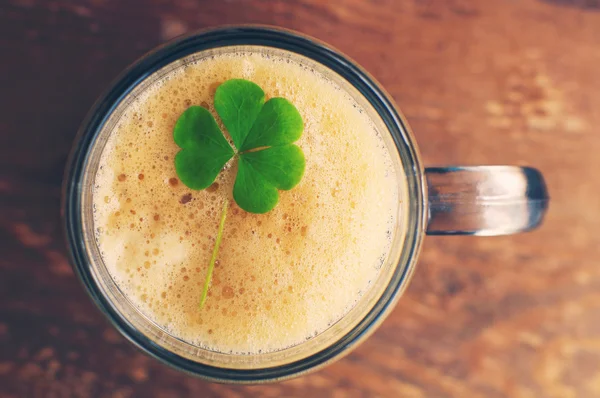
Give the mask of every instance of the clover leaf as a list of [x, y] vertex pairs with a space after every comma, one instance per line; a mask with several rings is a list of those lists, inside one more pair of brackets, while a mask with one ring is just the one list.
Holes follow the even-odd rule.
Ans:
[[303, 120], [294, 105], [284, 98], [272, 98], [265, 102], [265, 93], [259, 86], [252, 82], [242, 79], [233, 79], [225, 82], [217, 88], [214, 100], [214, 106], [235, 145], [236, 151], [228, 143], [210, 111], [200, 106], [193, 106], [187, 109], [177, 121], [174, 130], [174, 140], [182, 150], [175, 156], [175, 166], [178, 177], [189, 188], [198, 190], [206, 188], [212, 184], [223, 167], [233, 157], [238, 157], [238, 171], [234, 185], [233, 196], [240, 208], [253, 213], [266, 213], [275, 207], [279, 199], [279, 190], [290, 190], [300, 182], [305, 168], [305, 159], [302, 150], [292, 143], [299, 139], [303, 130]]
[[[275, 207], [279, 199], [279, 190], [290, 190], [300, 182], [305, 168], [305, 159], [302, 150], [292, 143], [299, 139], [303, 130], [303, 120], [294, 105], [284, 98], [272, 98], [265, 102], [265, 93], [257, 84], [242, 79], [231, 79], [217, 87], [214, 100], [214, 107], [232, 139], [236, 149], [232, 148], [210, 111], [200, 106], [192, 106], [182, 113], [175, 125], [173, 133], [174, 141], [181, 149], [175, 157], [175, 169], [180, 180], [191, 189], [200, 190], [210, 186], [228, 161], [234, 157], [238, 158], [238, 169], [233, 189], [233, 198], [241, 208], [252, 213], [266, 213]], [[225, 199], [218, 230], [200, 301], [200, 309], [206, 301], [214, 268], [223, 234], [229, 201]]]

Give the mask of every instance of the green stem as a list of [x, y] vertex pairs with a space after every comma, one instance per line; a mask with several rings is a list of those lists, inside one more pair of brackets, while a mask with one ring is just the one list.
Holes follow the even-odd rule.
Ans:
[[218, 253], [219, 248], [222, 238], [226, 217], [227, 212], [229, 204], [229, 200], [225, 199], [221, 215], [221, 218], [216, 239], [215, 244], [212, 255], [209, 265], [207, 274], [202, 294], [200, 301], [200, 308], [201, 310], [207, 298], [208, 292], [210, 285], [214, 268], [215, 263]]

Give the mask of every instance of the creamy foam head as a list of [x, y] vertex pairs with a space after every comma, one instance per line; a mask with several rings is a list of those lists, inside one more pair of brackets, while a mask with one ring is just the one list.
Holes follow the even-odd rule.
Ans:
[[[185, 61], [182, 65], [152, 85], [129, 105], [114, 129], [102, 154], [94, 188], [94, 218], [99, 247], [108, 270], [125, 295], [147, 316], [173, 335], [194, 344], [223, 352], [252, 353], [278, 350], [300, 343], [321, 332], [348, 312], [375, 278], [389, 250], [392, 229], [396, 222], [399, 194], [398, 177], [384, 143], [364, 110], [342, 89], [316, 71], [294, 60], [260, 53], [232, 53]], [[234, 160], [228, 163], [211, 188], [201, 191], [190, 190], [176, 178], [173, 159], [179, 150], [172, 138], [173, 127], [180, 114], [191, 105], [202, 105], [214, 113], [213, 98], [217, 85], [231, 78], [245, 78], [261, 86], [268, 97], [285, 97], [297, 107], [304, 120], [305, 130], [298, 144], [306, 155], [306, 172], [300, 184], [291, 191], [280, 191], [280, 202], [273, 211], [263, 215], [248, 214], [234, 204], [232, 192], [237, 166]], [[221, 208], [226, 198], [232, 201], [208, 299], [203, 310], [198, 305], [217, 231]]]

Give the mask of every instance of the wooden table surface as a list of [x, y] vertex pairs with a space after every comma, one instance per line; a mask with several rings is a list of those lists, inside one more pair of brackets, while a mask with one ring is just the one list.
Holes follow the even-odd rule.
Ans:
[[[0, 397], [173, 397], [177, 396], [278, 397], [539, 397], [547, 398], [600, 397], [600, 239], [600, 187], [596, 177], [600, 164], [600, 2], [596, 0], [476, 0], [228, 1], [138, 1], [94, 0], [76, 5], [63, 0], [5, 0], [0, 3], [0, 359]], [[385, 86], [409, 119], [427, 165], [464, 164], [514, 164], [535, 166], [545, 173], [552, 200], [545, 226], [530, 234], [496, 238], [428, 237], [412, 284], [389, 318], [370, 339], [345, 359], [314, 374], [279, 384], [246, 387], [211, 384], [177, 373], [137, 351], [115, 331], [93, 305], [72, 272], [66, 258], [59, 213], [60, 186], [65, 159], [78, 126], [93, 101], [120, 70], [159, 43], [190, 30], [210, 26], [248, 22], [277, 25], [297, 30], [327, 41], [359, 62]]]

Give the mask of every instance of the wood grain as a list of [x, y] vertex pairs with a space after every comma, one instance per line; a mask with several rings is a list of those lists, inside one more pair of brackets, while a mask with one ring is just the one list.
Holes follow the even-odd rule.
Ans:
[[[137, 3], [107, 0], [73, 3], [62, 0], [8, 0], [0, 4], [0, 192], [0, 397], [97, 397], [248, 396], [419, 397], [534, 397], [563, 398], [600, 396], [600, 248], [597, 229], [600, 225], [600, 186], [596, 183], [600, 162], [600, 111], [600, 3], [594, 0], [461, 1], [457, 0], [241, 1], [151, 0]], [[96, 97], [117, 73], [147, 50], [172, 37], [196, 28], [244, 22], [272, 24], [295, 29], [329, 42], [359, 62], [387, 88], [411, 122], [427, 164], [514, 164], [538, 166], [546, 176], [552, 200], [546, 224], [535, 233], [499, 238], [427, 238], [419, 266], [410, 288], [390, 317], [372, 337], [347, 358], [315, 374], [279, 384], [246, 387], [209, 384], [178, 373], [141, 354], [114, 331], [89, 300], [67, 264], [59, 217], [59, 190], [65, 158], [80, 121]]]

